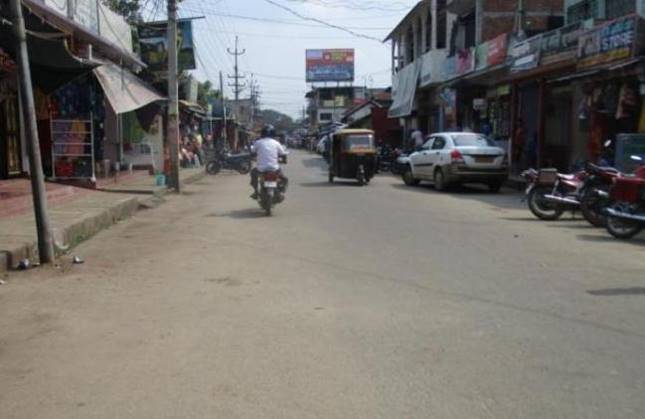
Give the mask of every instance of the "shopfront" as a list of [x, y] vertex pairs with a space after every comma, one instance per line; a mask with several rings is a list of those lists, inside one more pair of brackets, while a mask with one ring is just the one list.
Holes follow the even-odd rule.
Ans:
[[4, 179], [22, 174], [22, 161], [21, 140], [19, 120], [19, 108], [17, 88], [17, 83], [16, 66], [13, 60], [7, 53], [0, 49], [0, 179]]

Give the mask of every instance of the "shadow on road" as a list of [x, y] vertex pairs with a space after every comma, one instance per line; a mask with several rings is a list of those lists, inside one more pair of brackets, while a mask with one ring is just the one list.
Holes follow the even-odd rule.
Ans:
[[328, 187], [326, 188], [343, 187], [359, 187], [358, 183], [354, 180], [342, 181], [335, 180], [332, 184], [327, 181], [309, 182], [300, 183], [299, 185], [303, 187], [312, 188], [321, 188]]
[[265, 213], [259, 208], [249, 208], [237, 210], [233, 210], [222, 214], [213, 213], [205, 215], [207, 217], [227, 217], [235, 219], [247, 219], [262, 218], [266, 217]]
[[613, 288], [593, 290], [588, 290], [587, 293], [596, 296], [610, 296], [633, 295], [645, 295], [645, 287], [633, 287], [629, 288]]
[[508, 189], [503, 189], [498, 193], [491, 193], [485, 187], [481, 187], [468, 185], [455, 187], [445, 192], [437, 192], [431, 184], [423, 183], [417, 186], [408, 186], [402, 183], [392, 185], [393, 188], [412, 192], [451, 196], [459, 199], [474, 200], [497, 208], [508, 209], [522, 209], [526, 204], [521, 202], [521, 195], [515, 191]]
[[581, 234], [577, 236], [580, 239], [585, 241], [603, 243], [609, 243], [632, 244], [637, 246], [641, 246], [645, 247], [645, 239], [641, 238], [635, 238], [628, 241], [623, 240], [619, 240], [610, 235], [607, 233], [605, 234], [600, 234], [596, 235], [588, 234]]

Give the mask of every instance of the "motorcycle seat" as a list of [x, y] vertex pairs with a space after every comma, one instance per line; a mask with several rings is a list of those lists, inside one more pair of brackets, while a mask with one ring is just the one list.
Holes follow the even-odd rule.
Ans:
[[558, 174], [557, 177], [563, 180], [575, 180], [576, 178], [577, 177], [573, 174]]

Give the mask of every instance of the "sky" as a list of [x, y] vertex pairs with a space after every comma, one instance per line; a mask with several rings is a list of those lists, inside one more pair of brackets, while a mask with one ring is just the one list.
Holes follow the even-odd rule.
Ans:
[[[219, 83], [219, 71], [223, 72], [225, 77], [233, 73], [233, 56], [226, 52], [227, 48], [234, 49], [235, 35], [239, 36], [239, 47], [247, 52], [239, 58], [239, 68], [248, 81], [253, 74], [259, 87], [261, 108], [274, 109], [294, 117], [300, 117], [305, 103], [304, 94], [311, 85], [305, 83], [305, 50], [321, 48], [355, 48], [356, 54], [355, 85], [373, 87], [388, 87], [391, 83], [391, 53], [389, 45], [376, 40], [362, 38], [337, 29], [325, 27], [313, 22], [303, 20], [270, 2], [290, 8], [304, 16], [316, 18], [337, 26], [350, 27], [352, 31], [382, 40], [417, 2], [416, 0], [182, 0], [179, 9], [180, 17], [206, 16], [193, 22], [193, 26], [197, 55], [197, 70], [193, 73], [199, 81], [211, 80], [217, 87]], [[154, 3], [161, 0], [148, 0], [148, 10], [154, 10]], [[226, 97], [233, 97], [232, 88], [225, 86]], [[164, 11], [159, 9], [157, 19], [164, 18]], [[249, 97], [248, 89], [240, 97]], [[225, 85], [232, 81], [225, 79]]]

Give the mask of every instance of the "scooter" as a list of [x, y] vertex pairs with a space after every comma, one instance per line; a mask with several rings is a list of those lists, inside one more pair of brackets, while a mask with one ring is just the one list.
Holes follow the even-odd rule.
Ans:
[[[611, 206], [606, 209], [607, 219], [607, 230], [613, 236], [619, 239], [629, 239], [635, 236], [645, 228], [645, 165], [638, 168], [633, 176], [620, 176], [615, 179], [614, 184], [610, 191], [610, 195], [612, 202]], [[643, 162], [643, 158], [639, 156], [630, 156], [633, 160]]]

